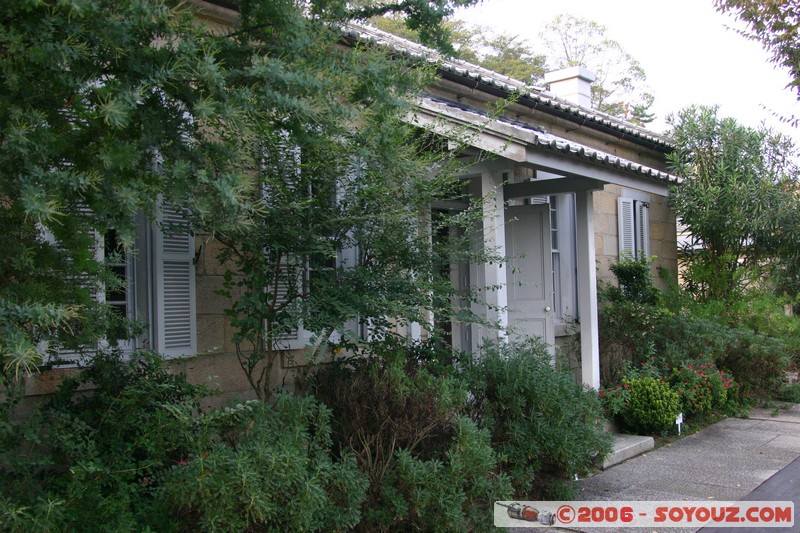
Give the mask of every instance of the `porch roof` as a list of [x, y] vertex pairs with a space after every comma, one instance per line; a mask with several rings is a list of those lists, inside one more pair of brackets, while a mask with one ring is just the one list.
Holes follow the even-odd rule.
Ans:
[[409, 120], [416, 125], [446, 136], [464, 137], [466, 144], [518, 163], [550, 171], [572, 178], [591, 179], [593, 184], [611, 183], [643, 189], [659, 194], [666, 194], [669, 186], [681, 182], [677, 176], [552, 134], [539, 127], [502, 116], [492, 116], [481, 110], [435, 96], [423, 96], [416, 100], [415, 110], [410, 113]]

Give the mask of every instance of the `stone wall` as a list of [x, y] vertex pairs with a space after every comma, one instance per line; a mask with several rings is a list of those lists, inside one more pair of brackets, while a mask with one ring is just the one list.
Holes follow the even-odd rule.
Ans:
[[[606, 185], [603, 191], [594, 192], [597, 271], [598, 282], [614, 282], [615, 278], [610, 270], [610, 266], [619, 259], [618, 230], [618, 210], [617, 199], [624, 194], [622, 187], [614, 185]], [[655, 282], [663, 287], [665, 281], [660, 279], [658, 271], [662, 268], [670, 272], [671, 278], [676, 279], [677, 267], [677, 245], [675, 217], [668, 208], [666, 197], [650, 194], [650, 254], [656, 258], [652, 266]]]

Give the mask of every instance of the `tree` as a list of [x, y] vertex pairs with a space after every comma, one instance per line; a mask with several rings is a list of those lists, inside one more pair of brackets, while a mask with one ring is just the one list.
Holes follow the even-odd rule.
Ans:
[[748, 37], [761, 42], [768, 51], [772, 52], [772, 61], [788, 69], [792, 78], [790, 85], [797, 91], [800, 99], [800, 5], [793, 0], [715, 0], [715, 7], [722, 12], [733, 12], [749, 26], [750, 33], [745, 33]]
[[596, 22], [568, 15], [560, 15], [547, 25], [540, 37], [549, 51], [548, 62], [551, 68], [559, 69], [575, 66], [582, 66], [594, 72], [598, 78], [592, 85], [592, 105], [596, 109], [641, 125], [651, 122], [655, 118], [648, 110], [653, 105], [654, 97], [645, 87], [646, 75], [639, 62], [623, 49], [620, 43], [608, 37], [606, 27]]
[[[391, 12], [408, 13], [407, 23], [427, 39], [440, 42], [439, 21], [465, 0], [366, 2], [354, 6], [344, 0], [270, 1], [241, 0], [237, 4], [242, 18], [229, 36], [198, 23], [192, 5], [174, 0], [76, 0], [65, 4], [29, 0], [0, 6], [0, 220], [6, 236], [0, 248], [0, 354], [5, 370], [32, 370], [46, 346], [74, 346], [133, 334], [131, 327], [93, 297], [101, 287], [113, 288], [115, 278], [109, 264], [95, 254], [96, 239], [113, 229], [127, 252], [132, 252], [137, 215], [143, 213], [153, 220], [163, 202], [178, 207], [198, 231], [219, 236], [229, 244], [238, 269], [250, 268], [248, 262], [265, 254], [281, 265], [286, 258], [320, 257], [304, 270], [317, 273], [346, 237], [343, 228], [360, 208], [373, 214], [390, 193], [395, 201], [386, 216], [369, 227], [374, 249], [384, 250], [418, 236], [407, 222], [425, 195], [448, 193], [441, 180], [419, 180], [420, 160], [411, 148], [427, 141], [398, 122], [407, 105], [401, 96], [425, 80], [426, 70], [402, 68], [379, 51], [342, 47], [334, 23]], [[372, 268], [384, 288], [403, 290], [408, 307], [428, 294], [424, 270], [403, 270], [408, 265], [374, 251]], [[298, 174], [274, 159], [278, 149], [297, 154]], [[398, 293], [374, 295], [372, 285], [361, 296], [373, 295], [371, 311], [396, 309], [379, 301]], [[286, 307], [315, 325], [311, 302]], [[264, 291], [275, 278], [253, 278], [245, 289]], [[337, 185], [348, 174], [357, 175], [337, 205]], [[268, 229], [270, 238], [243, 244], [257, 228]], [[349, 225], [352, 235], [361, 237], [357, 226]], [[436, 262], [428, 247], [427, 264]], [[342, 214], [351, 217], [344, 222], [333, 220]]]
[[690, 107], [668, 119], [676, 148], [668, 157], [673, 172], [684, 180], [669, 197], [670, 206], [691, 236], [683, 252], [687, 288], [699, 299], [726, 301], [739, 295], [754, 281], [760, 280], [762, 286], [766, 274], [792, 268], [800, 249], [797, 212], [800, 207], [795, 149], [790, 140], [766, 129], [753, 129], [741, 125], [731, 118], [720, 118], [715, 107]]
[[[531, 84], [539, 82], [544, 75], [546, 58], [534, 52], [530, 43], [518, 35], [495, 35], [490, 28], [468, 25], [462, 21], [452, 19], [444, 22], [443, 27], [447, 32], [453, 47], [453, 55], [458, 58], [476, 64], [493, 71]], [[422, 42], [419, 33], [409, 29], [404, 23], [404, 19], [397, 16], [385, 16], [371, 18], [369, 23], [382, 30], [413, 41]]]

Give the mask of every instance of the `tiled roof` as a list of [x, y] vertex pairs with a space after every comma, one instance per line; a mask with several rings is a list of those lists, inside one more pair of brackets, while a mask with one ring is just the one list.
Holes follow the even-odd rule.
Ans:
[[581, 107], [555, 96], [544, 88], [529, 85], [523, 82], [462, 60], [447, 58], [435, 50], [370, 26], [350, 23], [342, 28], [343, 34], [349, 38], [386, 47], [397, 53], [416, 59], [436, 64], [440, 72], [450, 73], [464, 80], [480, 83], [507, 93], [517, 93], [522, 104], [526, 98], [540, 109], [572, 116], [575, 121], [585, 122], [641, 140], [667, 151], [673, 147], [669, 138], [615, 117], [589, 108]]
[[542, 129], [524, 122], [503, 117], [493, 118], [480, 110], [460, 103], [437, 97], [427, 96], [420, 100], [421, 107], [434, 110], [443, 106], [452, 107], [469, 116], [472, 123], [486, 125], [494, 121], [512, 129], [515, 139], [544, 150], [555, 152], [602, 166], [620, 170], [640, 176], [654, 179], [669, 184], [678, 184], [681, 180], [676, 176], [648, 166], [551, 134]]

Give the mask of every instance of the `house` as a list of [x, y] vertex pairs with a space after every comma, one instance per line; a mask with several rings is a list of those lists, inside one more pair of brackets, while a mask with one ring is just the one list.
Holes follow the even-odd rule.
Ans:
[[[609, 265], [622, 255], [641, 254], [658, 256], [654, 266], [676, 270], [675, 220], [665, 204], [670, 187], [677, 179], [666, 172], [665, 155], [672, 147], [666, 138], [589, 108], [590, 72], [577, 67], [548, 75], [550, 90], [533, 87], [465, 62], [444, 59], [422, 46], [366, 26], [351, 26], [343, 30], [344, 40], [390, 47], [396, 53], [438, 62], [438, 79], [428, 92], [417, 99], [409, 122], [445, 137], [454, 127], [469, 134], [469, 147], [464, 155], [462, 180], [472, 196], [486, 198], [482, 227], [485, 245], [510, 258], [508, 263], [453, 265], [454, 283], [483, 288], [484, 301], [471, 304], [474, 312], [504, 327], [499, 332], [474, 324], [450, 324], [453, 348], [475, 352], [486, 337], [513, 338], [520, 335], [540, 336], [561, 357], [578, 341], [576, 374], [585, 385], [598, 388], [600, 375], [597, 318], [597, 280], [610, 280]], [[223, 286], [224, 268], [217, 261], [219, 243], [183, 231], [166, 232], [142, 220], [135, 257], [121, 258], [117, 269], [127, 289], [106, 297], [109, 303], [150, 326], [138, 343], [174, 357], [174, 367], [200, 383], [210, 379], [222, 392], [221, 401], [252, 393], [236, 361], [232, 327], [223, 312], [230, 302], [218, 293]], [[225, 29], [237, 13], [216, 3], [197, 1], [207, 22]], [[56, 372], [30, 378], [27, 389], [29, 395], [49, 393], [58, 380]], [[283, 359], [272, 375], [273, 382], [279, 382], [303, 357]], [[180, 229], [181, 219], [166, 208], [161, 215]], [[412, 338], [422, 338], [425, 328], [413, 324], [406, 333]], [[305, 339], [300, 335], [288, 344], [301, 355]], [[495, 104], [513, 97], [498, 116]], [[105, 249], [114, 249], [114, 241], [107, 241]]]

